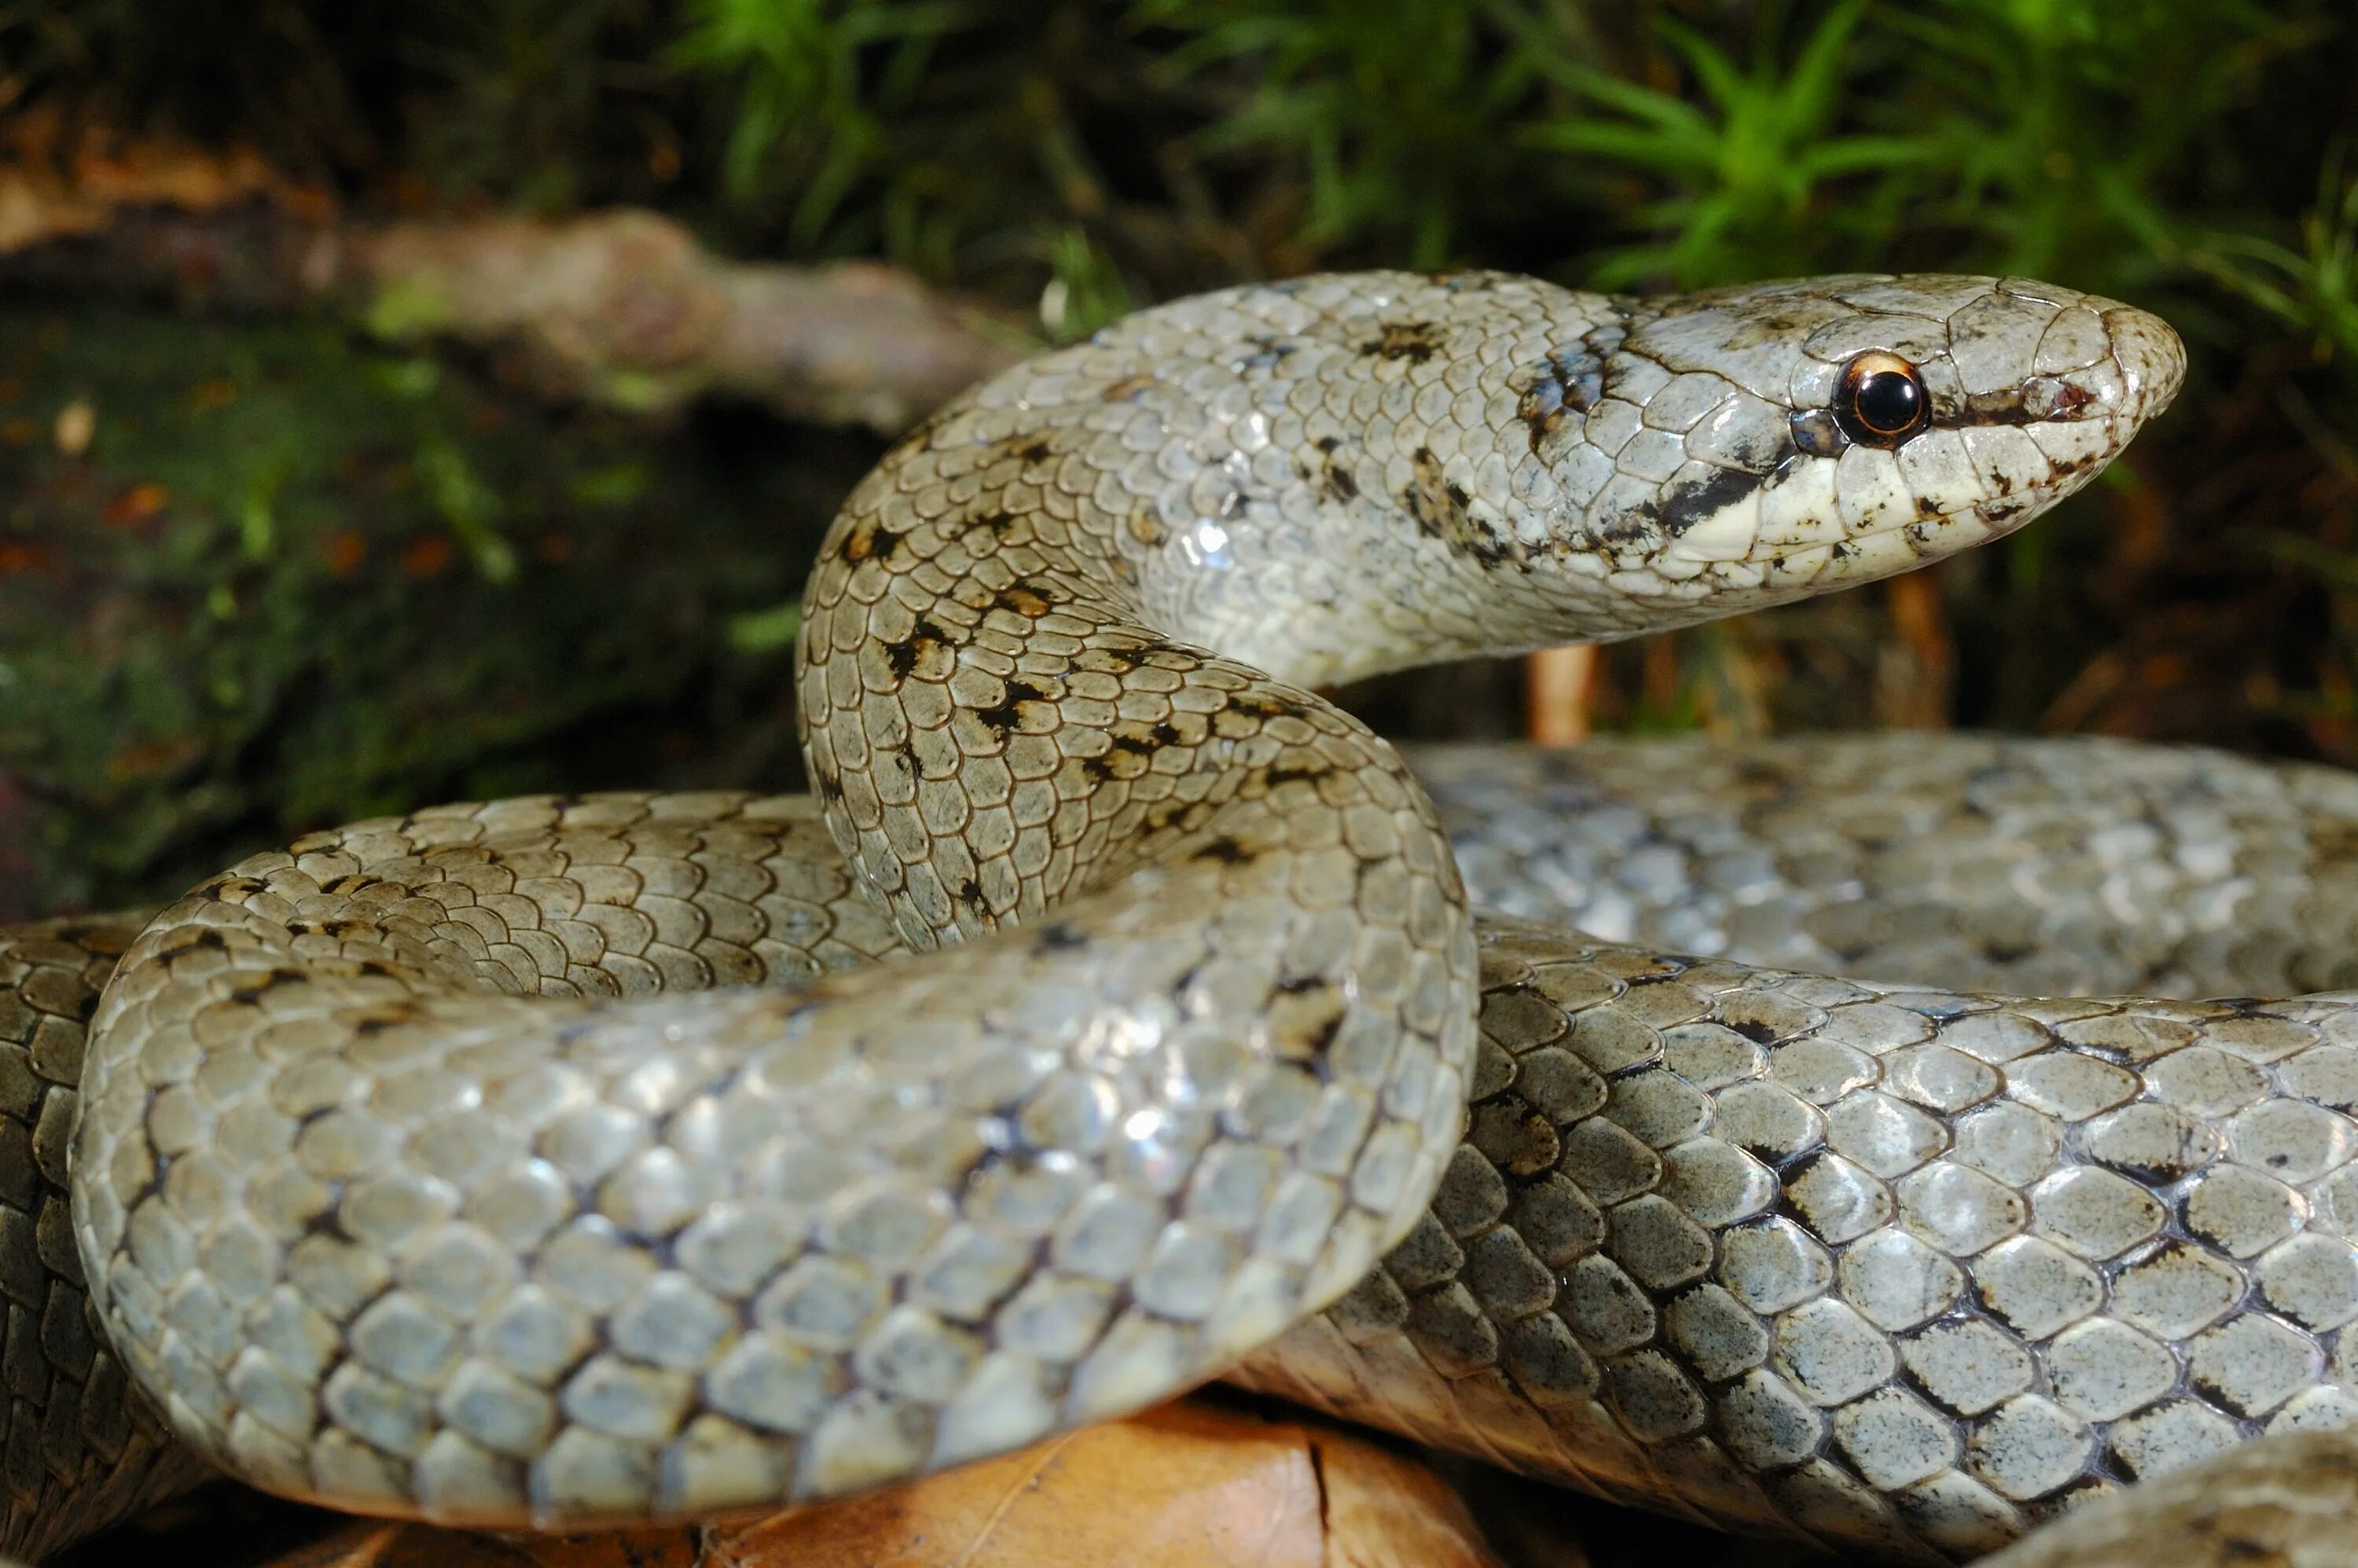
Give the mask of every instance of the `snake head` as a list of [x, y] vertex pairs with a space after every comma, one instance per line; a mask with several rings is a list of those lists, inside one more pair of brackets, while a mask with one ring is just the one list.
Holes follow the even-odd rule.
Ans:
[[2183, 346], [2166, 322], [2125, 304], [2030, 280], [1955, 276], [1855, 276], [1750, 286], [1631, 305], [1528, 378], [1521, 394], [1535, 457], [1556, 457], [1557, 489], [1581, 506], [1558, 513], [1554, 556], [1574, 575], [1605, 581], [1634, 627], [1704, 619], [1887, 577], [2004, 535], [2091, 481], [2174, 395], [2184, 372]]

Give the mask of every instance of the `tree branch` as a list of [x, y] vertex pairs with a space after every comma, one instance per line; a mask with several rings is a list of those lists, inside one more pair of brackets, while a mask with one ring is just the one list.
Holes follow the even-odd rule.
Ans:
[[257, 311], [328, 308], [390, 341], [450, 341], [489, 349], [538, 393], [651, 413], [668, 412], [706, 393], [752, 398], [788, 417], [898, 432], [964, 387], [1020, 356], [1023, 336], [1012, 324], [938, 295], [893, 268], [864, 261], [812, 267], [730, 262], [708, 254], [681, 225], [647, 211], [616, 210], [557, 222], [498, 216], [376, 222], [343, 222], [329, 194], [288, 180], [250, 156], [85, 136], [60, 157], [54, 125], [27, 114], [0, 132], [0, 284], [159, 297], [199, 308]]

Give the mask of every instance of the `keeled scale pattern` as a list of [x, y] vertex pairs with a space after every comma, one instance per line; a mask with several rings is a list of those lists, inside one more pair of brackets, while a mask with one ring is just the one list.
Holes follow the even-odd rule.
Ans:
[[1253, 1385], [1617, 1498], [1672, 1498], [1703, 1518], [1901, 1556], [1978, 1554], [2088, 1494], [2180, 1467], [2263, 1432], [2345, 1424], [2358, 1409], [2342, 1330], [2358, 1314], [2357, 1024], [2346, 996], [2265, 1003], [1999, 1000], [1860, 985], [1590, 944], [1536, 928], [1485, 930], [1483, 1040], [1469, 1132], [1424, 1223], [1357, 1291], [1247, 1368]]
[[67, 1183], [67, 1153], [82, 1062], [85, 1019], [138, 925], [118, 921], [60, 921], [0, 932], [0, 1382], [8, 1401], [5, 1435], [0, 1441], [0, 1552], [33, 1559], [120, 1518], [206, 1473], [193, 1454], [175, 1444], [150, 1405], [135, 1397], [90, 1312], [72, 1236]]

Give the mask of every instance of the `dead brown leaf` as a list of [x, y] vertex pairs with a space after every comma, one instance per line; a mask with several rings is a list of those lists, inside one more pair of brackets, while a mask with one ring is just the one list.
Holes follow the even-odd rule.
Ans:
[[1498, 1568], [1461, 1498], [1431, 1469], [1367, 1438], [1313, 1421], [1276, 1421], [1207, 1401], [1186, 1401], [886, 1491], [735, 1524], [568, 1538], [495, 1536], [374, 1521], [357, 1523], [266, 1564], [264, 1568]]

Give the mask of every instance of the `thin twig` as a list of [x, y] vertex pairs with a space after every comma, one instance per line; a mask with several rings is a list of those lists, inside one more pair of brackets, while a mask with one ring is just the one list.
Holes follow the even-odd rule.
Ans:
[[1529, 655], [1526, 663], [1528, 737], [1537, 744], [1555, 746], [1571, 745], [1585, 740], [1592, 731], [1592, 708], [1597, 664], [1595, 646], [1582, 644], [1543, 650]]

